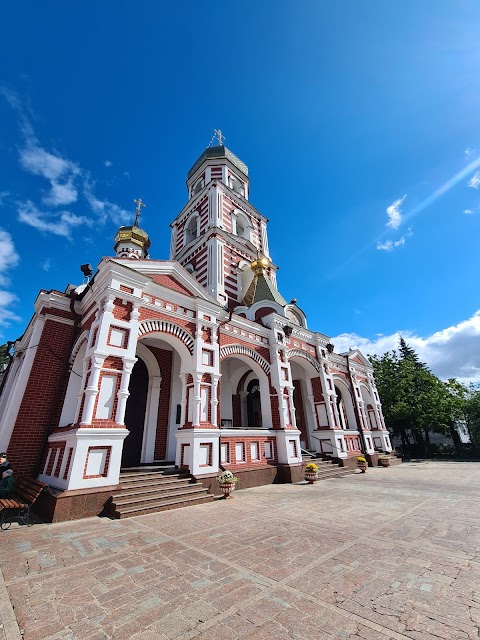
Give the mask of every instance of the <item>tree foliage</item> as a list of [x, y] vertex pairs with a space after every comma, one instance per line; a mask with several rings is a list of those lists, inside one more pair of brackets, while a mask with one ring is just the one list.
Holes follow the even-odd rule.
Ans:
[[[380, 357], [369, 356], [374, 368], [377, 386], [386, 423], [393, 434], [400, 436], [405, 450], [412, 449], [423, 455], [430, 453], [430, 436], [431, 432], [446, 433], [451, 431], [456, 420], [461, 420], [466, 416], [468, 391], [457, 380], [445, 382], [436, 377], [418, 357], [415, 351], [401, 337], [398, 350], [389, 352]], [[471, 401], [472, 425], [479, 415], [475, 403]]]
[[0, 345], [0, 370], [9, 363], [9, 350], [8, 348], [10, 346], [7, 344], [4, 344]]

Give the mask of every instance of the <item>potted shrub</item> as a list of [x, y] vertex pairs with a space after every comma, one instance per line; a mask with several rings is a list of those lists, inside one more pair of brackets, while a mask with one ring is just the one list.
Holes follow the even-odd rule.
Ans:
[[358, 456], [357, 459], [357, 464], [362, 473], [365, 473], [367, 469], [367, 462], [365, 458], [361, 456]]
[[238, 482], [238, 478], [234, 476], [232, 472], [225, 470], [221, 475], [216, 478], [219, 484], [220, 489], [224, 495], [225, 500], [226, 499], [233, 496], [230, 495], [235, 488], [235, 484]]
[[390, 465], [390, 457], [387, 455], [383, 455], [378, 458], [379, 466], [385, 467], [389, 467]]
[[305, 467], [305, 479], [311, 484], [315, 483], [317, 479], [318, 475], [318, 466], [314, 463], [308, 463]]

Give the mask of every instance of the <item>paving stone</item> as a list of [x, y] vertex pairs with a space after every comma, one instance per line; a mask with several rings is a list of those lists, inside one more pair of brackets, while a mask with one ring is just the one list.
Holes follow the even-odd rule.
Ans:
[[480, 638], [480, 463], [421, 462], [368, 470], [365, 474], [324, 481], [306, 489], [305, 485], [272, 485], [236, 492], [233, 499], [117, 521], [96, 518], [52, 525], [38, 524], [30, 528], [16, 527], [0, 532], [2, 547], [0, 586], [0, 640], [196, 640], [285, 640], [312, 638], [319, 640], [427, 640], [468, 640]]

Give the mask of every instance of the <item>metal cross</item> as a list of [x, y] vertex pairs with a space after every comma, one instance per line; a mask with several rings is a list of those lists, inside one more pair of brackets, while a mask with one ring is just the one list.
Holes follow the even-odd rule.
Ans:
[[137, 206], [136, 211], [136, 215], [135, 219], [134, 226], [137, 226], [139, 215], [140, 217], [141, 211], [141, 207], [145, 207], [147, 206], [143, 203], [141, 198], [137, 199], [135, 199], [134, 202]]
[[214, 133], [217, 137], [217, 141], [218, 145], [219, 146], [223, 145], [223, 140], [225, 140], [225, 136], [222, 134], [221, 130], [214, 129]]

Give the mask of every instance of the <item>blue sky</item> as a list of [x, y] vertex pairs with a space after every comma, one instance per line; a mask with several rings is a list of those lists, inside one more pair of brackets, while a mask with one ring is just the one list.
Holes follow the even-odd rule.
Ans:
[[250, 166], [252, 203], [270, 219], [269, 234], [272, 257], [279, 266], [278, 285], [285, 298], [296, 297], [308, 316], [309, 327], [335, 337], [338, 350], [358, 345], [367, 353], [391, 349], [402, 331], [438, 375], [480, 380], [479, 245], [480, 216], [480, 94], [477, 81], [480, 74], [480, 5], [472, 0], [452, 3], [424, 0], [409, 4], [376, 0], [317, 0], [228, 3], [220, 2], [86, 1], [80, 4], [19, 2], [3, 8], [0, 48], [0, 340], [14, 339], [25, 330], [39, 288], [60, 288], [82, 281], [79, 265], [111, 254], [117, 226], [132, 218], [133, 199], [141, 196], [146, 203], [142, 223], [152, 239], [152, 257], [168, 259], [170, 222], [184, 204], [186, 172], [209, 143], [215, 127], [225, 132], [227, 146]]

